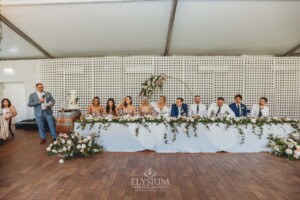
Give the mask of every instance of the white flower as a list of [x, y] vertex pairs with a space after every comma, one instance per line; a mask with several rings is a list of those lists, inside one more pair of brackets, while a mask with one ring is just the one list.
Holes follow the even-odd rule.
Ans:
[[191, 118], [190, 121], [193, 122], [194, 122], [194, 118]]
[[87, 140], [91, 140], [91, 136], [87, 136]]
[[93, 149], [94, 152], [99, 152], [99, 150], [97, 149]]
[[83, 141], [85, 143], [89, 140], [85, 138]]
[[275, 146], [273, 147], [274, 151], [279, 151], [279, 147], [277, 146]]
[[77, 144], [77, 149], [80, 149], [81, 147], [80, 143], [78, 146]]
[[291, 150], [294, 146], [294, 143], [288, 143], [288, 146]]
[[66, 147], [63, 147], [63, 150], [64, 152], [68, 150], [67, 149]]
[[144, 124], [146, 122], [144, 118], [142, 121]]
[[53, 144], [56, 145], [57, 143], [57, 141], [54, 141]]
[[58, 152], [54, 149], [52, 149], [53, 154], [54, 153], [56, 153]]
[[213, 121], [215, 121], [215, 118], [211, 117], [213, 118], [209, 118]]
[[65, 139], [62, 139], [61, 142], [63, 144], [65, 144]]
[[295, 151], [294, 157], [297, 159], [299, 159], [300, 157], [300, 151]]
[[290, 138], [286, 139], [290, 142], [294, 142], [294, 140]]
[[51, 151], [51, 147], [47, 147], [46, 151], [47, 149], [47, 151]]
[[67, 144], [71, 145], [73, 143], [71, 142], [73, 141], [69, 140], [68, 139]]
[[52, 142], [49, 146], [50, 147], [52, 147], [53, 146]]
[[81, 138], [79, 141], [78, 139], [78, 143], [82, 143], [82, 142]]
[[63, 158], [62, 160], [61, 158], [58, 162], [61, 164], [65, 163], [64, 162]]
[[83, 144], [81, 146], [82, 149], [86, 148], [86, 146], [87, 145]]
[[293, 154], [293, 151], [291, 149], [287, 149], [285, 150], [286, 154], [289, 154], [287, 155]]
[[112, 120], [111, 116], [110, 118], [109, 116], [108, 121], [111, 122]]
[[251, 121], [252, 123], [256, 123], [256, 119], [252, 118]]

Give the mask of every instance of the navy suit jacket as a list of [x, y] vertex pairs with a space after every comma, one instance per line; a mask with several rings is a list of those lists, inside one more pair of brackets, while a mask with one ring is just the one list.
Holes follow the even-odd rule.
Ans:
[[[177, 108], [176, 104], [173, 104], [171, 108], [171, 115], [172, 117], [176, 117], [177, 118], [179, 114], [178, 111], [178, 106]], [[183, 102], [181, 109], [181, 115], [184, 116], [188, 116], [188, 105], [184, 103]]]
[[[37, 93], [38, 92], [33, 92], [35, 93], [30, 94], [28, 102], [28, 106], [30, 107], [34, 107], [34, 116], [37, 117], [41, 117], [43, 116], [42, 109], [39, 97]], [[44, 90], [46, 100], [46, 104], [47, 103], [51, 101], [52, 105], [52, 107], [55, 103], [55, 101], [51, 94], [52, 93], [46, 92]], [[52, 115], [53, 113], [52, 109], [51, 107], [47, 107], [47, 109], [43, 111], [45, 111], [45, 115]]]
[[[242, 117], [242, 116], [246, 117], [247, 115], [247, 109], [246, 105], [241, 103], [241, 114], [240, 112], [241, 116], [240, 117]], [[236, 117], [239, 117], [238, 115], [238, 110], [235, 102], [229, 105], [229, 106], [233, 112], [234, 112]]]

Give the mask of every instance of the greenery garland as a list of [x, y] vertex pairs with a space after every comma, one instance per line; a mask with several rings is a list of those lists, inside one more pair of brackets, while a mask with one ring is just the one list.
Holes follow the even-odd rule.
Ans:
[[[241, 137], [241, 144], [243, 144], [245, 139], [245, 134], [244, 130], [249, 126], [252, 126], [252, 132], [262, 139], [264, 125], [276, 125], [280, 124], [282, 125], [286, 123], [290, 124], [294, 129], [298, 130], [299, 121], [286, 118], [260, 118], [256, 119], [246, 118], [186, 118], [173, 118], [161, 116], [155, 117], [151, 116], [139, 117], [134, 117], [124, 116], [120, 118], [103, 118], [95, 119], [83, 118], [76, 121], [80, 124], [77, 128], [85, 129], [86, 125], [90, 123], [90, 131], [96, 122], [104, 125], [103, 126], [106, 130], [112, 123], [122, 124], [120, 125], [128, 126], [129, 123], [133, 123], [138, 124], [135, 130], [135, 135], [139, 136], [140, 126], [144, 126], [150, 133], [151, 131], [147, 123], [163, 124], [165, 125], [164, 138], [166, 144], [168, 143], [167, 138], [167, 129], [170, 127], [173, 134], [173, 142], [175, 141], [179, 132], [177, 127], [182, 127], [188, 138], [190, 133], [191, 127], [194, 131], [194, 137], [198, 137], [197, 132], [197, 124], [204, 124], [209, 131], [209, 125], [215, 124], [216, 126], [220, 127], [220, 124], [224, 124], [227, 130], [231, 125], [238, 129], [238, 131]], [[258, 128], [260, 130], [258, 134], [254, 131]], [[102, 126], [101, 124], [97, 133], [100, 134], [100, 130]]]

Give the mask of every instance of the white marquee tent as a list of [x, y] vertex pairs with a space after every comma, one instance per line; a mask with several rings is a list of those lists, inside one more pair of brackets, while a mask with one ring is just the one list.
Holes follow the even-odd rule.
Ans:
[[281, 0], [166, 0], [49, 0], [0, 0], [3, 35], [0, 56], [0, 60], [11, 59], [25, 59], [75, 57], [152, 55], [156, 56], [167, 55], [193, 55], [197, 56], [210, 55], [298, 55], [297, 50], [300, 43], [300, 1]]

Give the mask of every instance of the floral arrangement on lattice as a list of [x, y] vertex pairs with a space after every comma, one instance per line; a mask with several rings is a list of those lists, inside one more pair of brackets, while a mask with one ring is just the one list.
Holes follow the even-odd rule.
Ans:
[[143, 97], [151, 98], [151, 97], [157, 89], [162, 89], [163, 85], [167, 78], [168, 77], [164, 74], [160, 74], [162, 75], [152, 75], [149, 79], [145, 80], [145, 82], [141, 85], [143, 86], [139, 94], [142, 98]]
[[281, 137], [272, 135], [274, 134], [269, 135], [268, 140], [269, 138], [269, 144], [266, 146], [272, 149], [272, 153], [275, 155], [285, 157], [290, 160], [293, 160], [300, 159], [300, 134], [299, 132], [295, 132], [290, 134], [286, 137]]
[[57, 136], [57, 140], [50, 144], [47, 148], [48, 155], [52, 155], [56, 154], [61, 158], [58, 163], [63, 163], [64, 161], [65, 160], [74, 158], [79, 157], [85, 157], [103, 152], [104, 150], [103, 146], [100, 145], [95, 142], [95, 138], [96, 138], [95, 134], [92, 134], [86, 137], [81, 136], [77, 133], [72, 133], [68, 134], [64, 133], [60, 133], [58, 137]]

